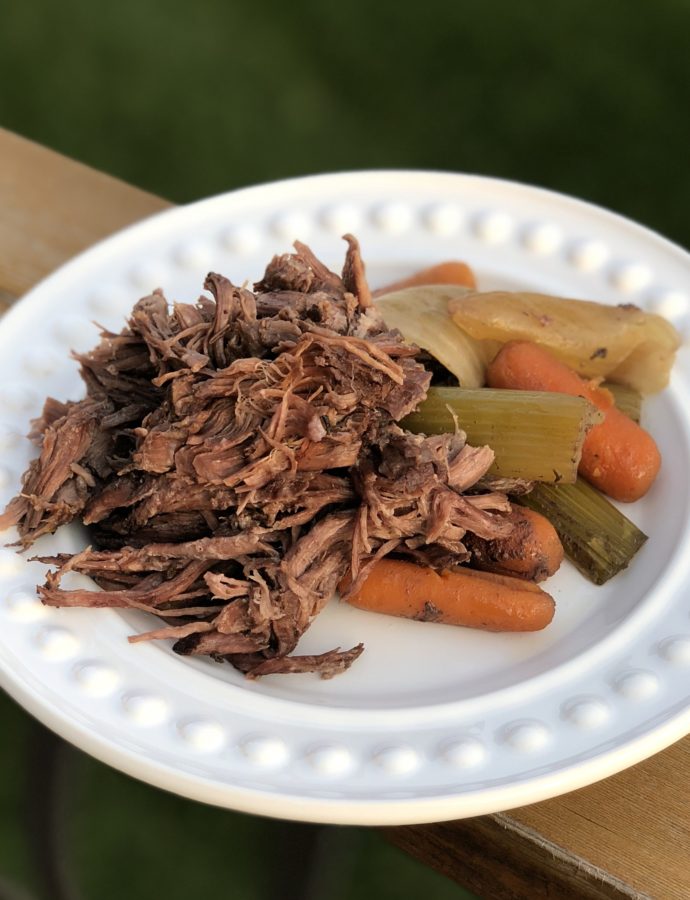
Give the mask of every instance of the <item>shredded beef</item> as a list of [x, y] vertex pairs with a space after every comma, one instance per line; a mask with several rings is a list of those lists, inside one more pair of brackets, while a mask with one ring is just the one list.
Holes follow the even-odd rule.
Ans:
[[[467, 446], [463, 433], [427, 437], [406, 432], [396, 424], [424, 399], [432, 375], [398, 333], [387, 329], [371, 299], [357, 242], [350, 234], [342, 278], [329, 270], [301, 243], [294, 253], [274, 257], [252, 292], [213, 272], [206, 277], [204, 295], [194, 304], [170, 304], [159, 290], [137, 302], [121, 334], [104, 331], [95, 350], [78, 356], [87, 396], [77, 403], [48, 400], [30, 435], [41, 450], [23, 477], [22, 490], [0, 517], [0, 527], [17, 526], [22, 548], [74, 519], [88, 526], [93, 546], [77, 554], [39, 558], [53, 567], [38, 592], [48, 605], [135, 608], [155, 613], [164, 624], [131, 640], [172, 639], [176, 653], [225, 659], [250, 677], [289, 672], [315, 672], [328, 678], [349, 667], [364, 647], [304, 656], [292, 655], [300, 638], [339, 586], [346, 593], [357, 588], [375, 562], [390, 552], [440, 569], [469, 561], [470, 547], [506, 536], [511, 529], [508, 498], [486, 474], [494, 458], [490, 448]], [[69, 589], [60, 582], [70, 571], [88, 575], [102, 590]]]

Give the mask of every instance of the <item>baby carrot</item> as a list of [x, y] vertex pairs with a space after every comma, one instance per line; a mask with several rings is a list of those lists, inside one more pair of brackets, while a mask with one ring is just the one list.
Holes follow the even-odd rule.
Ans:
[[349, 603], [361, 609], [402, 617], [500, 632], [534, 631], [543, 629], [553, 619], [555, 604], [550, 595], [531, 582], [496, 574], [467, 569], [457, 569], [439, 572], [407, 561], [385, 558], [376, 563], [361, 587], [347, 598]]
[[564, 550], [556, 530], [546, 517], [531, 509], [514, 507], [508, 517], [514, 524], [513, 532], [505, 539], [485, 540], [469, 533], [463, 538], [467, 548], [472, 552], [473, 564], [483, 570], [539, 582], [552, 575], [557, 571], [563, 561]]
[[661, 462], [659, 451], [651, 436], [615, 407], [611, 393], [582, 379], [577, 373], [551, 355], [549, 351], [532, 342], [513, 341], [504, 345], [487, 369], [487, 384], [495, 388], [550, 391], [585, 397], [604, 412], [604, 422], [592, 427], [584, 441], [579, 471], [584, 478], [613, 499], [628, 502], [638, 499], [645, 494], [658, 474]]
[[447, 261], [421, 270], [405, 278], [374, 291], [374, 296], [380, 296], [387, 293], [410, 287], [435, 284], [451, 284], [464, 286], [476, 290], [476, 282], [474, 274], [470, 267], [459, 261]]

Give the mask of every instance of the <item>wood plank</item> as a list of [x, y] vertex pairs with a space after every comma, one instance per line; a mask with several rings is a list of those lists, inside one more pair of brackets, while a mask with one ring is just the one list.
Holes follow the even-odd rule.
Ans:
[[[690, 769], [690, 737], [636, 767], [589, 788], [502, 815], [451, 823], [384, 830], [392, 841], [486, 898], [592, 897], [596, 898], [649, 896], [672, 900], [690, 897], [690, 820], [687, 773]], [[95, 241], [139, 219], [169, 206], [165, 201], [0, 129], [0, 303], [8, 304], [54, 268]]]
[[0, 128], [0, 303], [6, 307], [11, 299], [19, 296], [69, 258], [98, 240], [134, 222], [169, 206], [167, 201], [115, 179]]
[[383, 829], [383, 833], [391, 843], [465, 887], [485, 900], [548, 900], [571, 897], [581, 900], [643, 900], [646, 896], [604, 870], [596, 867], [588, 859], [579, 857], [509, 815], [502, 814], [446, 823]]
[[586, 788], [504, 814], [433, 825], [383, 829], [390, 841], [487, 900], [550, 897], [607, 898], [652, 897], [656, 900], [687, 900], [690, 896], [690, 812], [688, 780], [690, 769], [690, 737], [686, 737], [666, 750], [621, 773]]
[[690, 738], [686, 737], [663, 752], [610, 778], [586, 788], [548, 801], [523, 808], [510, 814], [524, 825], [542, 834], [547, 834], [551, 840], [624, 880], [639, 890], [656, 898], [687, 900], [690, 896], [690, 791], [688, 787], [690, 768]]

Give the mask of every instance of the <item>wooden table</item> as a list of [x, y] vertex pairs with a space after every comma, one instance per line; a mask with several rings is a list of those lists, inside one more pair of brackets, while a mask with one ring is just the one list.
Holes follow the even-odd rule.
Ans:
[[[658, 755], [618, 775], [593, 786], [555, 799], [501, 814], [439, 824], [384, 829], [389, 840], [484, 898], [620, 898], [627, 897], [690, 898], [690, 738], [686, 738]], [[166, 201], [89, 168], [6, 131], [0, 130], [0, 305], [5, 308], [65, 260], [119, 228], [169, 206]]]

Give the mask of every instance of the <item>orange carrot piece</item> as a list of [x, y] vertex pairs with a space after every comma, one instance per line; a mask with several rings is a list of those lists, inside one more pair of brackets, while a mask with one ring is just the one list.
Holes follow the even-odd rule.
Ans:
[[553, 598], [534, 583], [501, 575], [467, 569], [456, 569], [439, 572], [407, 561], [385, 558], [375, 564], [361, 587], [353, 594], [347, 597], [348, 602], [361, 609], [402, 617], [500, 632], [517, 632], [541, 630], [552, 620], [555, 609]]
[[451, 284], [464, 286], [476, 290], [476, 280], [472, 269], [464, 263], [459, 261], [446, 261], [419, 271], [405, 278], [388, 285], [373, 292], [373, 296], [380, 296], [387, 293], [410, 287], [435, 284]]
[[473, 556], [472, 564], [483, 570], [539, 582], [554, 574], [560, 566], [564, 557], [564, 550], [556, 530], [546, 517], [531, 509], [515, 507], [507, 517], [514, 523], [513, 531], [507, 538], [492, 540], [485, 540], [469, 534], [463, 539]]
[[487, 382], [490, 387], [559, 392], [584, 397], [605, 413], [604, 421], [591, 429], [585, 438], [579, 472], [588, 481], [613, 499], [626, 502], [637, 500], [646, 493], [657, 476], [661, 463], [660, 452], [650, 435], [615, 407], [611, 393], [585, 380], [545, 349], [532, 342], [514, 340], [504, 345], [487, 369]]

